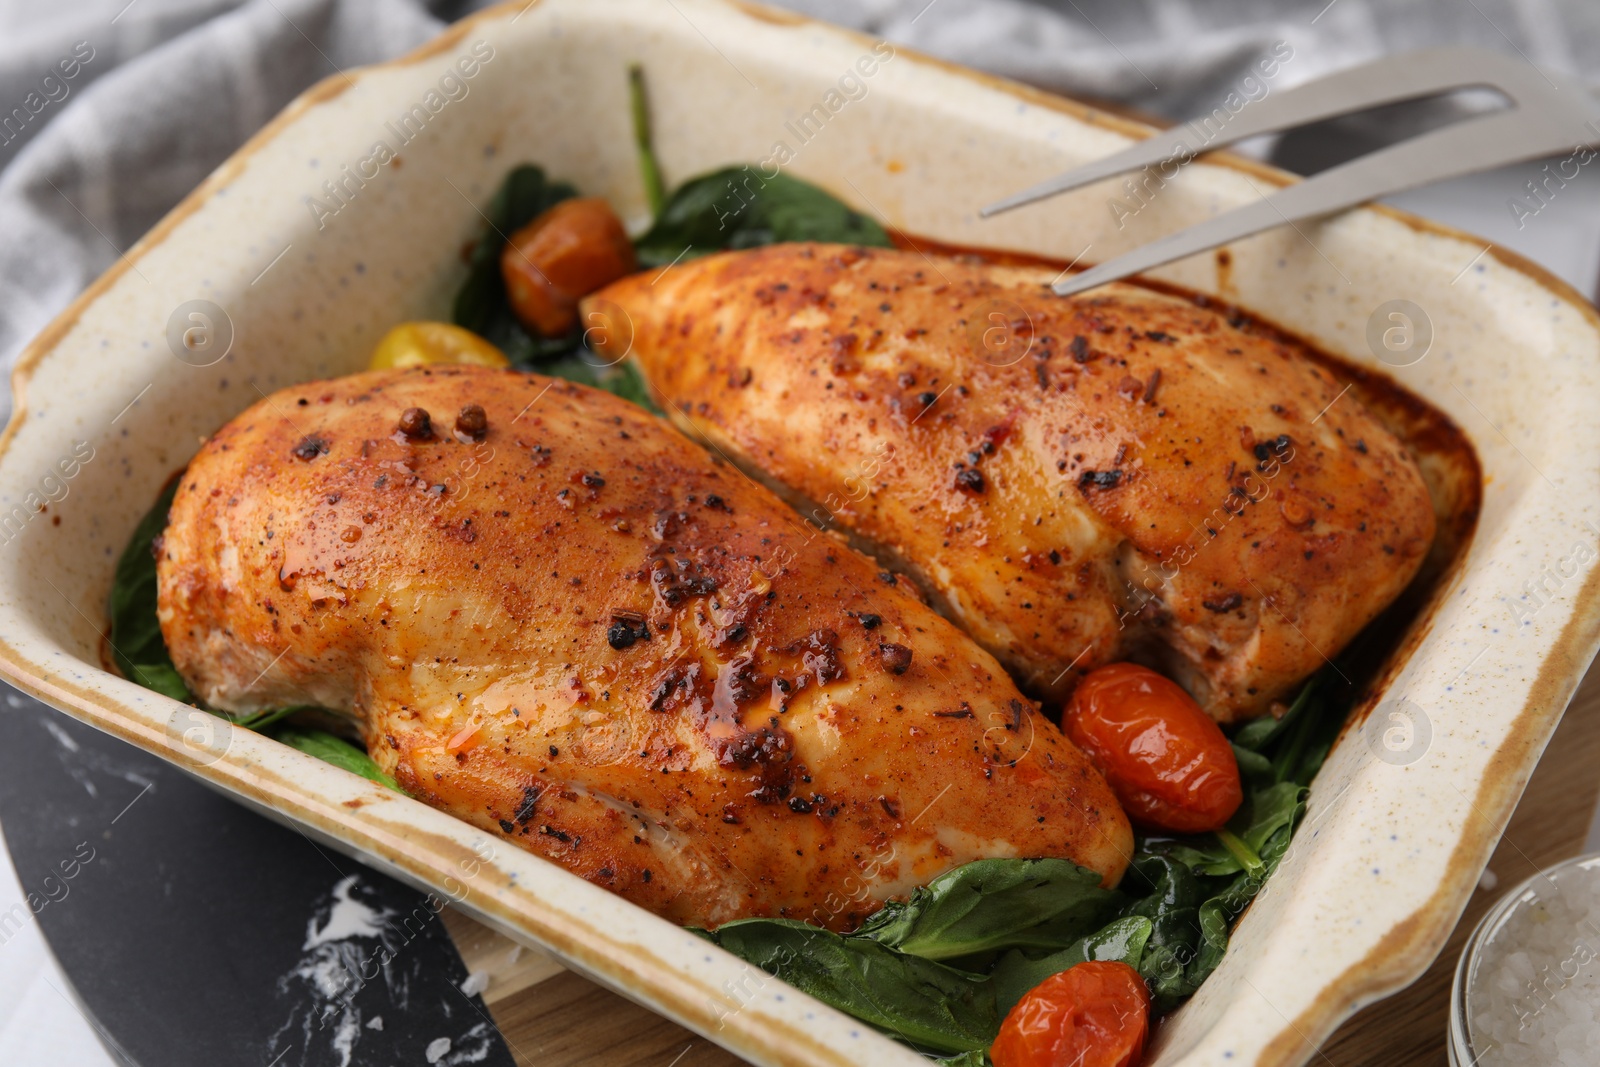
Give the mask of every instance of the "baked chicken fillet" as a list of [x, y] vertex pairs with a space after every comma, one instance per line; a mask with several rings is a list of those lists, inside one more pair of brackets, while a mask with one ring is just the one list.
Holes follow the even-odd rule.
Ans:
[[1331, 657], [1403, 589], [1425, 558], [1434, 532], [1434, 512], [1419, 468], [1404, 446], [1299, 347], [1240, 329], [1214, 310], [1143, 288], [1115, 284], [1072, 299], [1052, 294], [1053, 271], [893, 250], [794, 243], [712, 256], [620, 281], [590, 298], [587, 310], [614, 354], [629, 350], [676, 423], [780, 489], [812, 519], [836, 522], [882, 559], [913, 574], [941, 609], [1043, 699], [1062, 700], [1085, 672], [1119, 658], [1143, 661], [1176, 677], [1219, 722], [1257, 716]]
[[512, 371], [454, 367], [368, 373], [281, 390], [234, 419], [204, 445], [184, 474], [157, 550], [161, 631], [181, 675], [208, 705], [235, 712], [313, 703], [352, 717], [376, 761], [410, 793], [677, 922], [709, 926], [745, 916], [788, 916], [842, 929], [949, 868], [982, 857], [1066, 857], [1117, 881], [1132, 847], [1129, 826], [1108, 787], [1082, 754], [1025, 700], [993, 658], [856, 551], [803, 525], [785, 504], [636, 406], [594, 389]]

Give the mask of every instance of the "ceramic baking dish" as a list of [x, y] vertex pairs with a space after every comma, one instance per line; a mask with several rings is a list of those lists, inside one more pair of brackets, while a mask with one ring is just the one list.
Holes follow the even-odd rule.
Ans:
[[[1107, 209], [1120, 186], [1100, 186], [988, 222], [974, 208], [1149, 131], [1096, 110], [897, 50], [858, 67], [874, 41], [787, 15], [713, 0], [548, 0], [487, 11], [398, 62], [328, 78], [278, 116], [102, 277], [29, 347], [15, 374], [17, 405], [0, 453], [0, 665], [14, 683], [71, 714], [185, 767], [207, 783], [382, 869], [456, 899], [487, 922], [760, 1064], [915, 1063], [917, 1056], [618, 898], [454, 819], [243, 730], [230, 730], [101, 669], [104, 608], [115, 559], [162, 484], [222, 422], [277, 387], [359, 369], [378, 336], [400, 319], [444, 317], [482, 206], [512, 164], [534, 160], [642, 223], [645, 209], [629, 133], [625, 68], [642, 62], [650, 82], [660, 155], [670, 183], [727, 163], [770, 161], [784, 144], [784, 167], [903, 230], [944, 241], [1103, 261], [1143, 240], [1251, 200], [1287, 176], [1226, 156], [1191, 166], [1126, 212]], [[1347, 732], [1320, 776], [1294, 850], [1239, 925], [1225, 963], [1161, 1032], [1152, 1064], [1299, 1064], [1352, 1010], [1413, 980], [1442, 946], [1575, 685], [1595, 651], [1600, 492], [1600, 318], [1577, 294], [1545, 273], [1476, 239], [1388, 210], [1368, 208], [1323, 225], [1285, 228], [1163, 270], [1160, 278], [1234, 301], [1356, 364], [1374, 365], [1379, 350], [1398, 381], [1452, 415], [1477, 446], [1487, 488], [1470, 551], [1407, 637], [1376, 711]], [[1402, 359], [1381, 346], [1395, 299], [1420, 331]]]

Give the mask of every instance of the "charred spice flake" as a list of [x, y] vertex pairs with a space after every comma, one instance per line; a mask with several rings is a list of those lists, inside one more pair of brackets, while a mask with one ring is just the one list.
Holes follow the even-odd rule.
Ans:
[[[535, 815], [537, 803], [541, 794], [541, 789], [537, 786], [529, 786], [524, 788], [521, 802], [513, 816], [517, 823], [527, 823]], [[550, 750], [553, 757], [558, 750], [553, 745]]]
[[1290, 448], [1292, 441], [1288, 435], [1283, 434], [1269, 442], [1262, 442], [1255, 444], [1252, 451], [1257, 460], [1264, 462], [1271, 458], [1275, 452], [1280, 456]]
[[1086, 488], [1092, 486], [1103, 488], [1113, 488], [1120, 484], [1123, 472], [1117, 469], [1101, 471], [1086, 470], [1081, 474], [1078, 483], [1080, 488]]
[[330, 443], [327, 439], [315, 434], [305, 435], [292, 450], [292, 454], [299, 460], [308, 462], [329, 452]]
[[650, 635], [647, 621], [643, 617], [632, 615], [615, 615], [607, 632], [608, 642], [613, 649], [620, 651], [632, 647], [636, 642], [649, 640]]

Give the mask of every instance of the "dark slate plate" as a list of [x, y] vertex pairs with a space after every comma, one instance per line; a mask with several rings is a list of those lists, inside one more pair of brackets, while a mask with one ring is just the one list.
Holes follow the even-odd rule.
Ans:
[[468, 972], [427, 897], [227, 801], [166, 763], [1, 686], [6, 696], [0, 719], [0, 819], [28, 905], [87, 1015], [116, 1057], [141, 1067], [392, 1067], [397, 1064], [513, 1066], [513, 1061], [481, 998], [460, 991]]

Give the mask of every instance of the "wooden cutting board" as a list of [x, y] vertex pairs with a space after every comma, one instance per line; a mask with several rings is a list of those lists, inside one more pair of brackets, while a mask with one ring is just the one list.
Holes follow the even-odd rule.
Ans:
[[[1445, 1040], [1448, 1000], [1453, 971], [1462, 946], [1479, 918], [1507, 889], [1538, 870], [1582, 851], [1600, 787], [1600, 670], [1591, 670], [1554, 736], [1489, 864], [1489, 871], [1439, 958], [1413, 986], [1354, 1015], [1311, 1059], [1321, 1067], [1433, 1067], [1446, 1064]], [[487, 977], [484, 997], [518, 1063], [524, 1067], [723, 1067], [745, 1062], [709, 1042], [567, 970], [546, 953], [520, 947], [462, 915], [446, 911], [447, 924], [470, 971]]]

